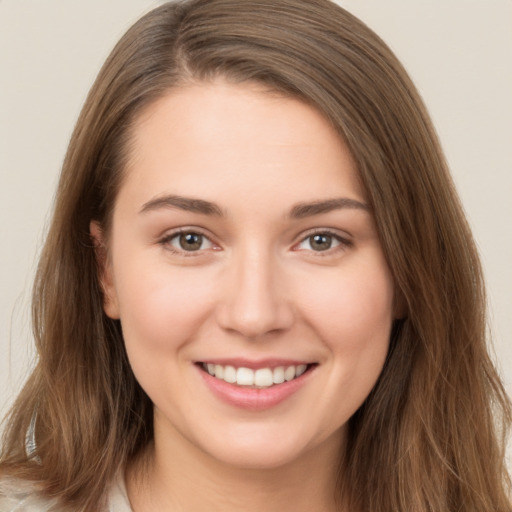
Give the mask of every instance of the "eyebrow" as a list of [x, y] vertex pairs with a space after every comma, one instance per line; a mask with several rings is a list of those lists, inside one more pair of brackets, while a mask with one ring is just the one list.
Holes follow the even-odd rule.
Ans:
[[332, 211], [340, 209], [357, 209], [370, 212], [370, 208], [367, 204], [351, 198], [334, 198], [330, 199], [311, 202], [298, 203], [290, 210], [290, 218], [299, 219], [307, 217], [331, 212]]
[[174, 195], [166, 195], [151, 200], [145, 203], [139, 213], [144, 213], [164, 208], [175, 208], [195, 213], [206, 215], [223, 217], [224, 215], [221, 209], [215, 204], [205, 200]]
[[[175, 195], [165, 195], [153, 199], [145, 203], [141, 208], [140, 213], [145, 213], [164, 208], [175, 208], [195, 213], [212, 216], [224, 217], [224, 213], [220, 207], [214, 203], [206, 200]], [[351, 198], [334, 198], [330, 199], [310, 202], [302, 202], [293, 206], [288, 216], [293, 219], [299, 219], [326, 213], [336, 210], [343, 209], [357, 209], [369, 212], [370, 208], [367, 204]]]

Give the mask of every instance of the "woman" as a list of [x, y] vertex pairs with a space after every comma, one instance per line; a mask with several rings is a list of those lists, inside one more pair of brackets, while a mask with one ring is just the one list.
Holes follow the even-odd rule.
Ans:
[[34, 295], [34, 325], [39, 361], [10, 415], [0, 466], [3, 478], [4, 507], [74, 510], [262, 510], [376, 511], [511, 510], [502, 441], [510, 420], [510, 405], [486, 350], [483, 282], [478, 257], [431, 124], [413, 84], [385, 44], [360, 22], [330, 1], [194, 0], [162, 5], [136, 23], [113, 50], [93, 86], [76, 127], [63, 168], [54, 215], [39, 268]]

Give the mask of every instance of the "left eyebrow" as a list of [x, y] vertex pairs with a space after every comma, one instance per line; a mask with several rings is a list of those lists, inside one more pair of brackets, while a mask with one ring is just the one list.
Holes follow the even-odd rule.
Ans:
[[370, 208], [368, 204], [349, 198], [334, 198], [330, 199], [303, 203], [299, 203], [292, 207], [289, 216], [294, 219], [299, 219], [307, 217], [326, 213], [340, 209], [357, 209], [370, 212]]

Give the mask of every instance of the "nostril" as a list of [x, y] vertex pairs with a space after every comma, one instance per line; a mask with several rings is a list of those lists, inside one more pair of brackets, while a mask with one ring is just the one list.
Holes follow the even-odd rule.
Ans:
[[249, 340], [253, 341], [257, 341], [263, 337], [274, 336], [287, 330], [293, 325], [294, 317], [293, 313], [287, 304], [276, 304], [275, 302], [263, 303], [255, 303], [255, 301], [251, 304], [247, 302], [237, 301], [233, 304], [226, 304], [221, 306], [218, 315], [218, 323], [224, 330], [233, 333], [237, 333]]

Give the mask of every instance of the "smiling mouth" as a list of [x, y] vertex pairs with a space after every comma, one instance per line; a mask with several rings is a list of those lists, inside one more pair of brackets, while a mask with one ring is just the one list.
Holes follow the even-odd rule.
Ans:
[[244, 367], [237, 367], [230, 365], [225, 365], [209, 363], [198, 363], [199, 367], [211, 376], [230, 384], [247, 388], [262, 389], [266, 389], [297, 379], [313, 368], [317, 364], [302, 364], [296, 365], [280, 366], [273, 368], [267, 367], [255, 369]]

